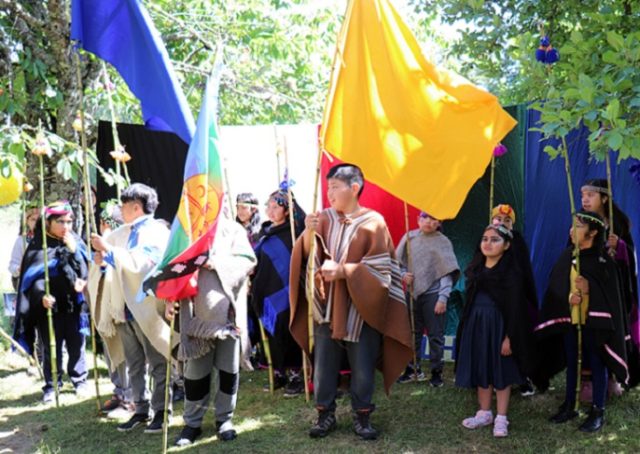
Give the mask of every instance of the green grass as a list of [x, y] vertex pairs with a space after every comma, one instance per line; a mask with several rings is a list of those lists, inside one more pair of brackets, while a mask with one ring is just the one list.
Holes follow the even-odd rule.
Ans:
[[[582, 434], [576, 430], [577, 420], [556, 427], [545, 420], [561, 401], [563, 386], [561, 381], [556, 381], [556, 391], [526, 399], [517, 395], [512, 400], [510, 415], [510, 437], [500, 440], [493, 439], [490, 428], [468, 432], [459, 422], [476, 411], [474, 392], [453, 387], [451, 370], [449, 366], [446, 371], [446, 386], [440, 389], [432, 389], [423, 384], [396, 385], [389, 398], [379, 391], [374, 398], [378, 408], [373, 417], [373, 424], [382, 431], [380, 439], [373, 442], [360, 441], [351, 431], [348, 399], [339, 400], [338, 430], [323, 440], [311, 440], [306, 433], [315, 416], [313, 405], [304, 403], [304, 398], [286, 399], [280, 395], [271, 396], [261, 391], [266, 379], [266, 372], [242, 373], [237, 413], [234, 420], [240, 437], [231, 443], [221, 443], [214, 436], [212, 413], [208, 413], [204, 426], [204, 437], [193, 446], [181, 449], [171, 448], [170, 452], [201, 453], [222, 452], [279, 453], [295, 452], [300, 453], [403, 453], [418, 452], [441, 453], [459, 452], [500, 453], [508, 452], [529, 453], [554, 452], [640, 452], [640, 392], [635, 390], [610, 402], [606, 413], [607, 423], [601, 433], [593, 435]], [[161, 436], [143, 434], [141, 429], [125, 435], [116, 431], [117, 422], [97, 417], [95, 399], [77, 400], [69, 384], [65, 384], [61, 397], [62, 406], [58, 409], [41, 405], [41, 380], [28, 374], [26, 360], [7, 353], [6, 349], [0, 353], [0, 452], [80, 453], [142, 453], [161, 452]], [[174, 440], [180, 430], [182, 405], [178, 405], [170, 430], [170, 441]], [[106, 395], [112, 388], [104, 377], [101, 381], [101, 392]]]

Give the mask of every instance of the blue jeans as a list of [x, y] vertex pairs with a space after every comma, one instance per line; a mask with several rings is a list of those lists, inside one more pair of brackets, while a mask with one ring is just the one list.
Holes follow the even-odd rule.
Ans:
[[382, 335], [364, 322], [358, 342], [348, 342], [331, 339], [331, 332], [329, 324], [314, 325], [315, 348], [314, 355], [314, 395], [317, 408], [324, 410], [335, 411], [336, 407], [335, 399], [337, 391], [339, 374], [343, 352], [346, 351], [351, 369], [351, 383], [350, 390], [352, 411], [373, 411], [375, 407], [371, 402], [375, 388], [375, 369], [381, 345]]

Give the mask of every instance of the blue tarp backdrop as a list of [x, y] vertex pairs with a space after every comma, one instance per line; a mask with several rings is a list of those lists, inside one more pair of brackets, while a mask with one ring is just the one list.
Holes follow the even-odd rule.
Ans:
[[[525, 209], [524, 234], [530, 249], [532, 263], [540, 300], [547, 286], [550, 271], [561, 252], [567, 245], [571, 223], [569, 196], [563, 158], [552, 160], [542, 151], [547, 144], [556, 145], [548, 141], [541, 141], [541, 133], [528, 131], [538, 123], [540, 115], [537, 111], [529, 110], [527, 115], [524, 175], [524, 203]], [[629, 170], [632, 163], [628, 160], [618, 164], [616, 160], [616, 154], [611, 154], [613, 200], [629, 216], [632, 226], [632, 235], [637, 247], [640, 243], [640, 184], [634, 180]], [[587, 138], [589, 134], [586, 128], [569, 133], [567, 144], [570, 158], [574, 195], [577, 209], [581, 207], [580, 188], [587, 179], [606, 178], [606, 168], [604, 162], [598, 163], [589, 155]]]

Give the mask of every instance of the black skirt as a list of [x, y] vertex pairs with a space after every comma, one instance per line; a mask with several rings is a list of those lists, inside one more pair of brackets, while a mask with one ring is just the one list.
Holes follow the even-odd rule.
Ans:
[[513, 356], [501, 356], [501, 347], [505, 335], [503, 317], [496, 304], [486, 292], [479, 292], [476, 297], [467, 320], [462, 330], [457, 360], [456, 381], [457, 386], [467, 388], [487, 388], [491, 386], [499, 390], [503, 389], [514, 384], [522, 384], [524, 380]]

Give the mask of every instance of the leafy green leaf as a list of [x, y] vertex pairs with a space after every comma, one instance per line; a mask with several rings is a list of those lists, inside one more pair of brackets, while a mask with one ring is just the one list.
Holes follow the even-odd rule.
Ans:
[[609, 132], [608, 136], [607, 143], [611, 149], [616, 151], [619, 150], [623, 142], [623, 137], [620, 133], [620, 132], [616, 130], [613, 130]]
[[605, 63], [616, 64], [620, 61], [620, 59], [619, 55], [615, 52], [611, 50], [607, 50], [603, 55], [602, 58]]
[[555, 159], [560, 153], [559, 149], [555, 147], [548, 145], [547, 145], [543, 148], [544, 154], [545, 152], [548, 156], [549, 154], [550, 159]]
[[606, 36], [608, 42], [614, 49], [618, 51], [622, 49], [624, 46], [624, 38], [619, 34], [614, 31], [608, 31]]
[[573, 30], [571, 33], [570, 38], [573, 43], [578, 44], [582, 43], [584, 39], [582, 33], [578, 30]]
[[620, 111], [620, 102], [617, 98], [613, 98], [610, 102], [605, 111], [604, 116], [607, 119], [613, 122], [614, 121], [619, 117]]

